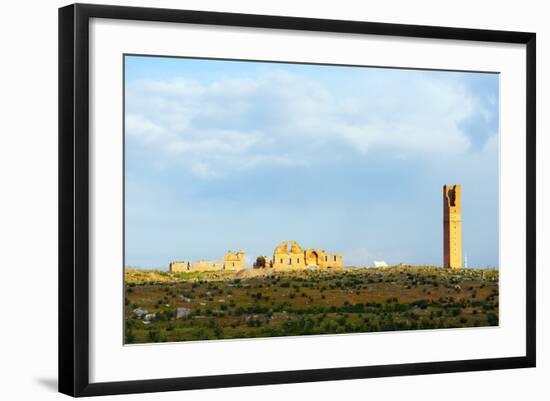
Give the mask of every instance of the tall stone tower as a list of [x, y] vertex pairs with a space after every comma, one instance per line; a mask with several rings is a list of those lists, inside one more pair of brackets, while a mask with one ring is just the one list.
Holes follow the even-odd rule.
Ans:
[[461, 204], [461, 185], [444, 185], [443, 189], [444, 231], [444, 267], [448, 268], [459, 269], [462, 267], [462, 249]]

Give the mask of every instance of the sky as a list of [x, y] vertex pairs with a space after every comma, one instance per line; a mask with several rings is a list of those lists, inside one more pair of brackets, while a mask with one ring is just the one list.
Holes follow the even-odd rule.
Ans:
[[245, 250], [249, 267], [258, 255], [272, 255], [275, 247], [284, 240], [295, 240], [304, 248], [318, 248], [343, 254], [344, 265], [369, 266], [376, 260], [396, 263], [443, 265], [443, 184], [462, 184], [463, 251], [471, 267], [498, 267], [499, 149], [499, 74], [279, 63], [138, 56], [125, 56], [125, 266], [143, 268], [167, 268], [171, 260], [219, 260], [227, 250]]

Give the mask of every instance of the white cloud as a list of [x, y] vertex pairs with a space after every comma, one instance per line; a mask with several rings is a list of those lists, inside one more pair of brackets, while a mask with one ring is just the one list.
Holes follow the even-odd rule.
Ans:
[[343, 145], [362, 157], [368, 157], [373, 150], [397, 157], [434, 157], [458, 155], [470, 150], [470, 140], [459, 124], [474, 113], [480, 113], [485, 119], [490, 118], [490, 111], [480, 105], [479, 101], [463, 87], [459, 81], [437, 78], [428, 74], [418, 74], [407, 80], [395, 80], [385, 75], [378, 81], [358, 81], [356, 86], [350, 90], [333, 89], [328, 83], [296, 76], [284, 71], [268, 73], [248, 79], [221, 78], [208, 84], [184, 79], [166, 80], [148, 80], [133, 82], [128, 86], [126, 116], [127, 140], [134, 144], [146, 146], [157, 160], [179, 160], [192, 172], [202, 177], [213, 177], [240, 168], [253, 167], [263, 163], [290, 166], [304, 164]]
[[202, 162], [198, 161], [192, 163], [191, 168], [192, 172], [201, 177], [214, 177], [215, 173], [210, 169], [208, 165]]
[[145, 142], [153, 142], [161, 139], [164, 134], [164, 129], [151, 121], [138, 114], [129, 114], [126, 118], [125, 124], [126, 134], [131, 137], [135, 137], [137, 140]]

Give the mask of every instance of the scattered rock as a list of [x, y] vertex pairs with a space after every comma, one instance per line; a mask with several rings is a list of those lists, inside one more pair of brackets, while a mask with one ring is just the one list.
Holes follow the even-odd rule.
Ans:
[[176, 319], [184, 318], [185, 319], [189, 318], [191, 315], [191, 309], [182, 307], [178, 307], [176, 311]]
[[147, 321], [151, 321], [155, 319], [156, 317], [156, 313], [149, 313], [147, 314], [146, 314], [144, 318], [146, 322]]
[[137, 308], [133, 310], [133, 313], [136, 317], [140, 319], [144, 316], [148, 314], [148, 311], [144, 309], [141, 308]]

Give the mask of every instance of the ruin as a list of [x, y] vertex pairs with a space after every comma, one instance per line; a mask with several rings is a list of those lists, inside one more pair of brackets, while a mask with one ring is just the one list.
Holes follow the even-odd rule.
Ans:
[[443, 185], [443, 212], [444, 266], [446, 268], [458, 269], [462, 268], [462, 231], [461, 208], [461, 185]]
[[229, 250], [223, 258], [215, 262], [204, 260], [200, 260], [195, 262], [183, 261], [179, 261], [171, 262], [169, 266], [170, 273], [171, 272], [200, 271], [230, 270], [240, 270], [245, 268], [245, 254], [242, 250], [235, 252]]
[[335, 253], [329, 253], [321, 249], [302, 249], [296, 241], [283, 241], [279, 246], [275, 248], [272, 264], [273, 268], [278, 269], [286, 269], [291, 268], [295, 269], [306, 268], [341, 268], [343, 265], [343, 259], [341, 254]]

